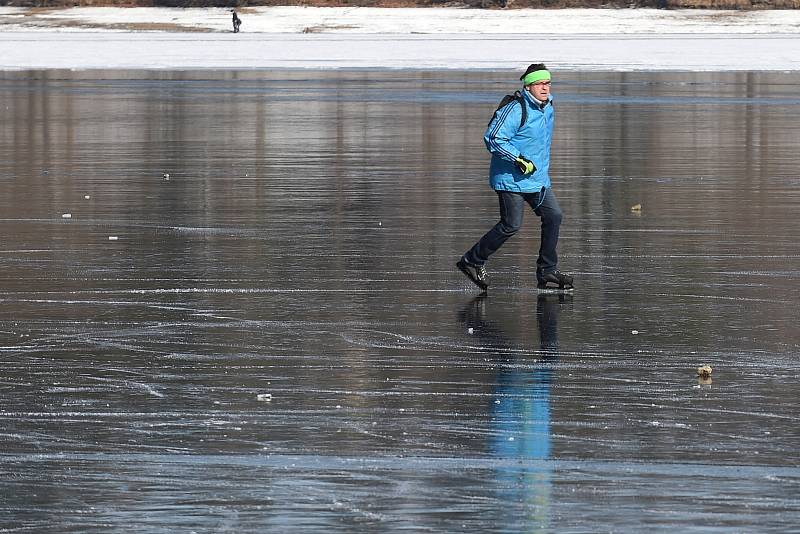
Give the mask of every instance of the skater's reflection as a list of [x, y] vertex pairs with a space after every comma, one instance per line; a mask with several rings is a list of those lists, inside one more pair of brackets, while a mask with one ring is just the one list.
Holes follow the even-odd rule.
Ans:
[[538, 344], [526, 334], [532, 330], [530, 323], [517, 315], [512, 319], [505, 315], [506, 309], [491, 310], [489, 297], [485, 295], [477, 297], [462, 311], [461, 317], [466, 327], [495, 355], [495, 363], [498, 370], [490, 406], [492, 425], [488, 442], [489, 449], [500, 461], [496, 470], [496, 488], [498, 501], [507, 506], [499, 522], [515, 530], [549, 530], [549, 508], [552, 480], [550, 421], [550, 388], [553, 364], [558, 358], [558, 321], [561, 308], [572, 300], [570, 294], [540, 294], [537, 299], [535, 314], [538, 332]]

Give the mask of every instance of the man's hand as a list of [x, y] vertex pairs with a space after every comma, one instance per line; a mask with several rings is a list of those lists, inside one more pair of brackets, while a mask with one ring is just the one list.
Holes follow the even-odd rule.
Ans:
[[533, 173], [536, 169], [535, 165], [530, 161], [522, 156], [516, 157], [515, 163], [518, 168], [523, 174], [527, 175]]

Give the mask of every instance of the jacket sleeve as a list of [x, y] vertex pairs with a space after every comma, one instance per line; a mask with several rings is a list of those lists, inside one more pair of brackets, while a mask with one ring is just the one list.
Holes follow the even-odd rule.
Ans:
[[509, 141], [518, 131], [522, 113], [521, 104], [517, 101], [513, 101], [498, 111], [486, 130], [484, 137], [484, 142], [487, 148], [492, 154], [509, 161], [513, 162], [520, 155], [520, 151]]

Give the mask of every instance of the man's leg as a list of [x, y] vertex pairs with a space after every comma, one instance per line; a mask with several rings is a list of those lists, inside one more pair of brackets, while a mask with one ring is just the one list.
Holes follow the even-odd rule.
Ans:
[[547, 188], [543, 192], [544, 197], [538, 200], [538, 206], [530, 202], [535, 212], [541, 219], [541, 237], [539, 253], [537, 260], [537, 281], [539, 287], [543, 287], [549, 282], [557, 284], [561, 288], [572, 288], [573, 278], [558, 271], [558, 260], [557, 247], [561, 222], [564, 215], [551, 188]]
[[524, 199], [522, 194], [505, 191], [496, 191], [498, 195], [500, 216], [500, 221], [479, 240], [469, 251], [464, 254], [464, 258], [470, 265], [482, 265], [512, 236], [519, 230], [523, 222], [524, 206]]
[[488, 232], [468, 251], [460, 258], [456, 265], [459, 270], [481, 289], [485, 291], [488, 286], [488, 277], [484, 265], [488, 258], [501, 247], [504, 242], [518, 231], [522, 223], [524, 202], [523, 195], [502, 191], [497, 191], [500, 211], [500, 221]]
[[539, 253], [537, 260], [537, 273], [548, 273], [556, 270], [558, 262], [557, 247], [559, 236], [560, 226], [563, 216], [561, 209], [555, 196], [551, 188], [546, 188], [543, 192], [535, 196], [544, 195], [544, 198], [536, 198], [537, 206], [531, 203], [534, 210], [541, 220], [541, 237]]

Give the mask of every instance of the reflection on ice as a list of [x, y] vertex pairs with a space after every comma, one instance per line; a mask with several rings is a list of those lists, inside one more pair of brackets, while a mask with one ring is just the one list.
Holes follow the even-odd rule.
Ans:
[[[546, 461], [551, 459], [551, 430], [550, 387], [553, 365], [558, 361], [558, 320], [561, 307], [572, 301], [572, 293], [539, 294], [536, 304], [536, 318], [541, 354], [532, 368], [518, 366], [515, 356], [506, 354], [496, 360], [499, 370], [495, 380], [494, 403], [490, 406], [494, 427], [489, 445], [491, 453], [500, 458], [518, 458], [521, 465], [510, 467], [501, 465], [494, 476], [498, 502], [525, 503], [526, 508], [523, 521], [533, 530], [547, 530], [551, 528], [550, 511], [554, 463]], [[502, 322], [495, 322], [487, 317], [488, 296], [482, 294], [470, 302], [462, 312], [461, 319], [489, 343], [514, 346], [513, 335], [507, 334]]]

